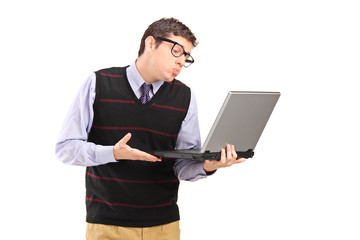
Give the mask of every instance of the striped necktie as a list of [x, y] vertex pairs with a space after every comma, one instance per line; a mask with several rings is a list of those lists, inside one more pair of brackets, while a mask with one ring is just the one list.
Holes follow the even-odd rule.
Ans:
[[145, 83], [141, 86], [141, 90], [142, 94], [140, 98], [141, 103], [144, 104], [150, 100], [150, 91], [152, 88], [152, 84], [149, 84]]

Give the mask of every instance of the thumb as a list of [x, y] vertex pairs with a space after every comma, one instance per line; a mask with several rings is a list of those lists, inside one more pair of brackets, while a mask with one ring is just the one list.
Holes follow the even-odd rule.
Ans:
[[121, 145], [126, 145], [129, 140], [130, 140], [132, 135], [130, 134], [132, 133], [128, 133], [117, 143]]

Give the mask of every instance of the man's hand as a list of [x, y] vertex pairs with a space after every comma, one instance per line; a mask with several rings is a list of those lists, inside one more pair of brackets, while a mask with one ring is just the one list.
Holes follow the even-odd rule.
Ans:
[[226, 152], [225, 154], [225, 149], [222, 149], [221, 152], [221, 159], [219, 160], [205, 160], [203, 166], [204, 170], [207, 172], [212, 172], [220, 168], [228, 167], [233, 165], [234, 164], [241, 163], [247, 160], [243, 158], [237, 159], [237, 155], [234, 146], [228, 144], [226, 148]]
[[132, 148], [126, 143], [130, 140], [131, 136], [131, 133], [127, 133], [118, 143], [117, 142], [113, 149], [113, 153], [116, 160], [123, 160], [121, 159], [130, 160], [142, 160], [144, 161], [157, 162], [162, 160], [152, 155], [134, 148]]

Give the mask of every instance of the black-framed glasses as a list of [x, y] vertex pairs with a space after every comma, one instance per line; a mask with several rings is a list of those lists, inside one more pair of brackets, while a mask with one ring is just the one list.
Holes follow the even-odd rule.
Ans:
[[174, 57], [178, 57], [177, 58], [182, 56], [185, 55], [185, 62], [184, 66], [187, 67], [189, 67], [193, 62], [194, 64], [194, 60], [193, 57], [189, 54], [191, 53], [186, 52], [183, 46], [175, 41], [166, 38], [160, 37], [155, 38], [162, 41], [165, 41], [174, 44], [172, 48], [171, 47], [171, 52]]

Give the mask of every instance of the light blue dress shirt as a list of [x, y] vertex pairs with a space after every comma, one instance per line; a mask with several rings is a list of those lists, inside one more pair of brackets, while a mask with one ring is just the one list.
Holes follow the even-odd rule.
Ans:
[[[93, 108], [96, 92], [96, 76], [94, 72], [87, 79], [80, 89], [75, 99], [72, 104], [63, 124], [55, 149], [57, 158], [62, 162], [69, 165], [90, 166], [95, 166], [113, 162], [116, 162], [113, 153], [113, 146], [107, 146], [97, 145], [87, 141], [88, 133], [90, 132], [94, 116]], [[189, 108], [186, 116], [182, 123], [178, 136], [175, 149], [201, 148], [201, 143], [198, 120], [196, 99], [191, 91], [191, 98]], [[206, 173], [203, 169], [202, 162], [182, 159], [175, 159], [174, 171], [179, 180], [185, 180], [194, 181], [206, 177]], [[137, 97], [140, 98], [141, 94], [140, 86], [145, 82], [137, 70], [135, 62], [127, 68], [127, 76], [131, 87]], [[153, 91], [149, 93], [151, 98], [156, 93], [164, 82], [162, 81], [153, 82]]]

